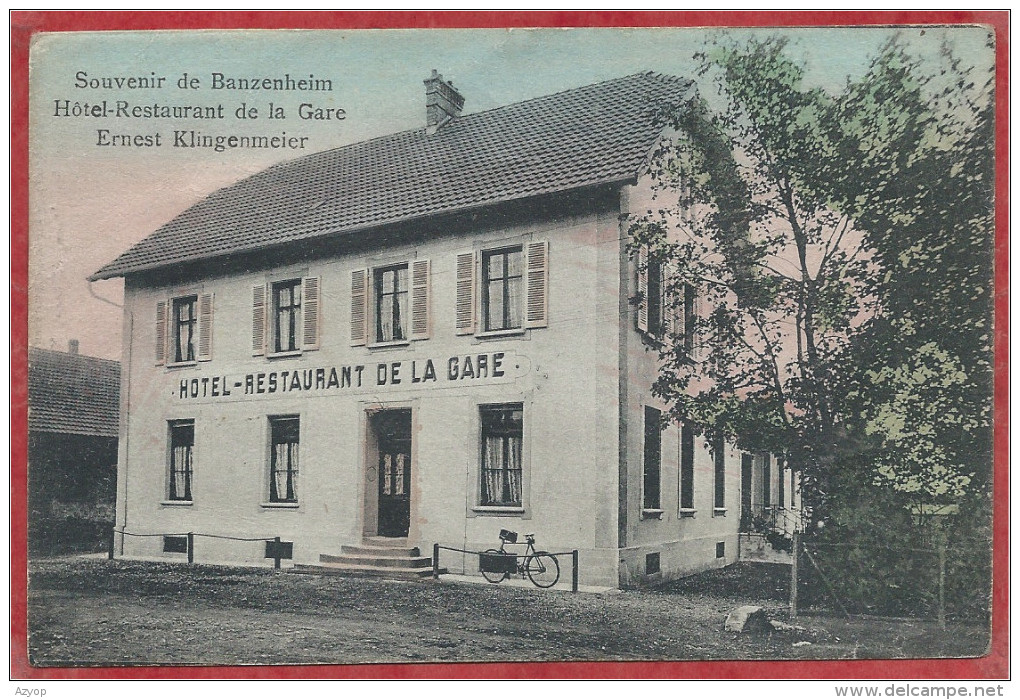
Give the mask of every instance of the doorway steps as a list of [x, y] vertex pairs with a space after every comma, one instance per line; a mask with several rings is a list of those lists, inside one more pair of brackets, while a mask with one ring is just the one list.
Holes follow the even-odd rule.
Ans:
[[[420, 580], [431, 577], [433, 573], [431, 557], [422, 556], [418, 547], [409, 547], [405, 538], [366, 537], [361, 545], [342, 545], [340, 555], [328, 554], [320, 554], [319, 564], [296, 564], [291, 571], [298, 573], [320, 574], [344, 576], [356, 576], [385, 579]], [[440, 573], [446, 573], [446, 569], [440, 569]]]

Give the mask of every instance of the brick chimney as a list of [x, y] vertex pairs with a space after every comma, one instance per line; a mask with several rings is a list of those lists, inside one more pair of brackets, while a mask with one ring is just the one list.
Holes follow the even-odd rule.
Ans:
[[434, 68], [430, 77], [424, 81], [426, 89], [427, 133], [433, 134], [446, 123], [450, 120], [460, 115], [464, 102], [463, 96], [453, 87], [452, 83], [444, 79]]
[[68, 353], [72, 355], [78, 355], [79, 351], [79, 341], [76, 339], [72, 339], [68, 341]]

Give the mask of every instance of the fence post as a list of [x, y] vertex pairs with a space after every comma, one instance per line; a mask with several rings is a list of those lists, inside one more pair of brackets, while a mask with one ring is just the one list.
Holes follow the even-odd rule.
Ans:
[[439, 580], [439, 551], [440, 551], [438, 543], [434, 543], [433, 547], [432, 564], [432, 576], [434, 580]]
[[571, 554], [572, 558], [572, 592], [578, 592], [578, 584], [579, 574], [578, 570], [579, 566], [579, 554], [577, 549], [573, 549]]
[[947, 539], [944, 532], [940, 529], [938, 541], [938, 622], [940, 629], [944, 630], [946, 626], [945, 613], [945, 580]]
[[274, 541], [276, 546], [274, 550], [274, 569], [279, 570], [281, 567], [281, 546], [280, 548], [281, 536], [275, 536]]
[[795, 619], [798, 614], [798, 565], [800, 545], [800, 537], [799, 533], [795, 531], [792, 536], [792, 546], [793, 554], [790, 587], [790, 613], [791, 619]]
[[189, 564], [194, 563], [194, 533], [190, 531], [187, 535], [187, 559]]
[[115, 527], [111, 528], [108, 544], [108, 559], [113, 561], [115, 552], [116, 531]]

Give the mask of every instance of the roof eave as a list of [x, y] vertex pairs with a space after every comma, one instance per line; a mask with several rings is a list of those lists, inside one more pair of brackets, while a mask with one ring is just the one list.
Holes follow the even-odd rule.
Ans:
[[523, 200], [538, 196], [564, 194], [586, 189], [627, 184], [636, 184], [638, 180], [638, 172], [616, 175], [580, 185], [551, 192], [538, 193], [517, 197], [498, 198], [478, 204], [471, 204], [433, 212], [394, 218], [381, 222], [363, 225], [341, 230], [329, 230], [276, 244], [234, 250], [181, 260], [176, 260], [148, 265], [129, 266], [117, 265], [116, 260], [104, 266], [87, 278], [91, 282], [113, 279], [133, 274], [154, 272], [185, 263], [203, 262], [232, 255], [256, 252], [282, 245], [312, 241], [332, 236], [350, 236], [376, 229], [408, 223], [438, 215], [456, 215], [511, 202]]

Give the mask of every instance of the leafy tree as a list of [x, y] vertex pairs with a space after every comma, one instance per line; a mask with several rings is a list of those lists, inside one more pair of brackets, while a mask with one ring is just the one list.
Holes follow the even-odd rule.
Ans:
[[848, 82], [838, 95], [805, 86], [805, 67], [789, 57], [785, 39], [771, 38], [739, 46], [716, 44], [698, 58], [726, 107], [712, 115], [704, 104], [663, 116], [671, 131], [650, 160], [655, 199], [645, 214], [632, 218], [631, 252], [647, 251], [647, 262], [668, 269], [667, 297], [690, 308], [688, 287], [696, 288], [703, 310], [677, 326], [661, 347], [662, 370], [653, 390], [670, 404], [673, 417], [734, 439], [744, 448], [783, 452], [798, 471], [816, 522], [848, 509], [838, 501], [851, 492], [867, 500], [869, 487], [882, 489], [895, 502], [961, 499], [987, 482], [990, 427], [991, 115], [990, 82], [976, 78], [944, 49], [938, 71], [930, 72], [895, 39], [886, 46], [861, 79]]
[[810, 478], [818, 473], [819, 451], [835, 440], [842, 408], [839, 399], [840, 363], [867, 310], [868, 261], [863, 238], [850, 217], [833, 207], [823, 179], [825, 164], [836, 152], [830, 121], [835, 101], [822, 90], [803, 87], [804, 69], [785, 56], [785, 40], [752, 41], [744, 48], [719, 47], [703, 57], [702, 75], [714, 68], [720, 94], [727, 99], [725, 111], [707, 118], [704, 106], [673, 117], [674, 134], [655, 155], [651, 174], [660, 206], [635, 219], [630, 229], [633, 248], [648, 247], [650, 257], [675, 271], [669, 286], [672, 298], [682, 299], [684, 285], [695, 284], [706, 313], [688, 318], [683, 329], [664, 346], [662, 372], [654, 390], [671, 404], [675, 417], [736, 439], [746, 449], [766, 449], [788, 455], [792, 465]]
[[[898, 483], [898, 490], [919, 488], [916, 478], [927, 469], [927, 485], [916, 491], [931, 501], [958, 501], [969, 494], [988, 494], [991, 460], [993, 207], [992, 200], [994, 130], [991, 74], [962, 66], [944, 47], [940, 72], [930, 73], [893, 43], [872, 65], [872, 79], [855, 87], [838, 114], [848, 132], [868, 135], [867, 148], [855, 147], [850, 137], [841, 151], [844, 173], [829, 173], [833, 195], [867, 232], [877, 270], [868, 291], [879, 310], [864, 327], [849, 363], [861, 369], [861, 390], [849, 394], [867, 432], [882, 438], [882, 469], [886, 483]], [[945, 480], [932, 479], [934, 470], [943, 472]]]

